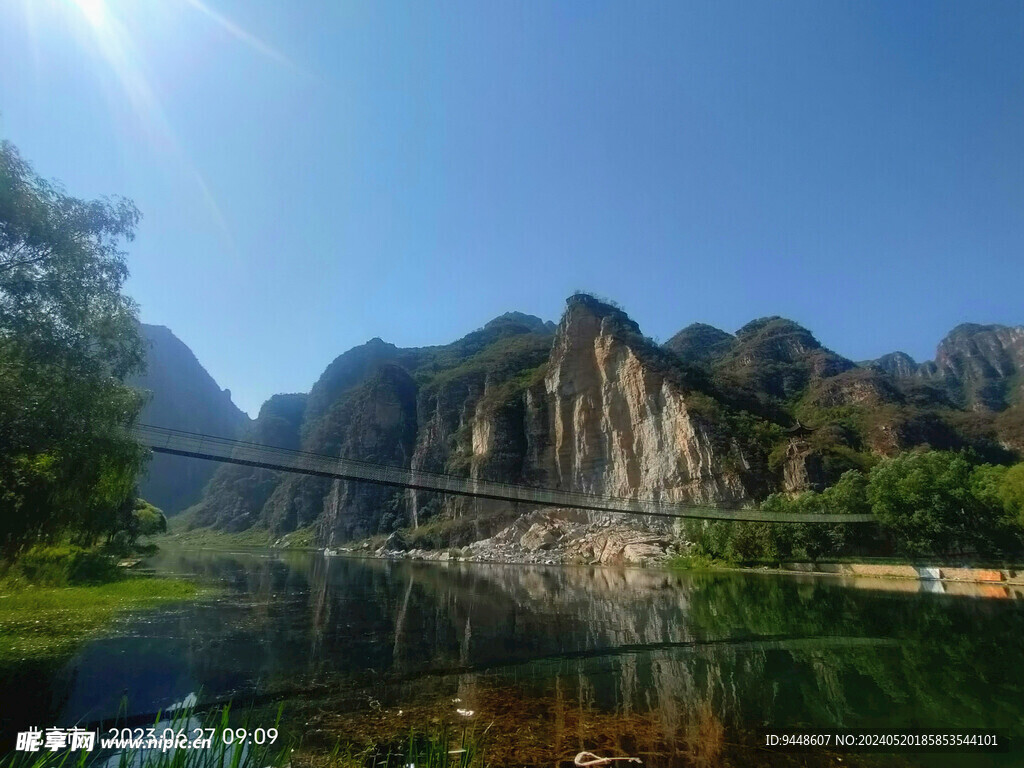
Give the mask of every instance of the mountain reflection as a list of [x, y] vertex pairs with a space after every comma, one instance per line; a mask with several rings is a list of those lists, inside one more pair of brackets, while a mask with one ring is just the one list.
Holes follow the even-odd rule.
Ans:
[[[261, 700], [324, 701], [350, 719], [388, 707], [413, 713], [458, 698], [464, 708], [502, 722], [521, 706], [535, 731], [571, 751], [599, 724], [611, 733], [610, 716], [632, 734], [647, 734], [648, 749], [713, 761], [726, 743], [755, 740], [768, 728], [986, 728], [1022, 736], [1024, 675], [1019, 664], [1024, 624], [1021, 602], [852, 589], [834, 581], [740, 574], [679, 574], [662, 571], [418, 563], [330, 558], [303, 553], [268, 555], [167, 551], [152, 562], [157, 571], [190, 575], [221, 586], [217, 598], [123, 621], [113, 636], [89, 642], [67, 668], [50, 676], [46, 725], [111, 718], [125, 694], [132, 713], [151, 713], [197, 690], [207, 702], [241, 696]], [[334, 726], [358, 727], [355, 719]]]

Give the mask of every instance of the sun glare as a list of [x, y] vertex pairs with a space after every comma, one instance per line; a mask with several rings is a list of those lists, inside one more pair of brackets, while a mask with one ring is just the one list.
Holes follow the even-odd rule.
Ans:
[[[137, 27], [146, 17], [145, 10], [148, 4], [157, 5], [158, 0], [144, 0], [136, 6], [111, 0], [52, 0], [44, 6], [59, 14], [64, 22], [71, 24], [87, 48], [99, 57], [118, 82], [122, 99], [128, 103], [138, 120], [137, 124], [157, 147], [190, 175], [198, 186], [208, 209], [230, 248], [234, 251], [233, 239], [219, 206], [201, 173], [188, 156], [163, 110], [159, 94], [148, 76], [148, 67], [139, 41], [146, 38]], [[215, 25], [232, 38], [262, 56], [299, 73], [304, 72], [277, 50], [202, 0], [159, 0], [162, 10], [190, 12], [193, 17]], [[35, 31], [36, 5], [40, 0], [23, 0], [26, 22], [31, 33]]]
[[73, 5], [77, 7], [93, 27], [101, 27], [105, 25], [108, 19], [108, 11], [105, 0], [69, 0]]

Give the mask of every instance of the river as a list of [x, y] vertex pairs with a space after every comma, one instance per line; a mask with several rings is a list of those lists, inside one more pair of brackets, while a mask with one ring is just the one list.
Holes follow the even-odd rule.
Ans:
[[[86, 642], [66, 667], [2, 695], [4, 708], [18, 706], [32, 722], [65, 725], [111, 718], [126, 701], [130, 715], [154, 713], [199, 692], [202, 700], [284, 701], [314, 713], [302, 725], [326, 741], [338, 734], [375, 734], [445, 720], [492, 725], [488, 735], [508, 759], [554, 765], [581, 750], [642, 756], [648, 765], [788, 764], [788, 758], [762, 749], [766, 734], [844, 729], [885, 732], [980, 729], [1024, 745], [1024, 601], [931, 593], [908, 581], [852, 586], [835, 579], [737, 573], [676, 573], [657, 570], [412, 563], [325, 557], [317, 553], [232, 553], [167, 549], [146, 564], [156, 573], [188, 576], [220, 587], [212, 599], [122, 618], [108, 635]], [[1018, 765], [1024, 755], [1012, 753], [848, 757], [842, 765]]]

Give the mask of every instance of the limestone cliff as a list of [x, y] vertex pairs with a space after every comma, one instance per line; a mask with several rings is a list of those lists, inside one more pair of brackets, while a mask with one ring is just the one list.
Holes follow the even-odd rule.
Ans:
[[550, 418], [553, 481], [560, 488], [602, 494], [703, 502], [739, 501], [750, 497], [737, 472], [729, 471], [704, 419], [693, 412], [683, 387], [650, 357], [652, 351], [639, 334], [639, 329], [620, 311], [581, 296], [573, 297], [558, 329], [545, 382]]
[[954, 328], [938, 345], [935, 360], [917, 364], [909, 356], [899, 352], [884, 356], [871, 364], [900, 379], [915, 379], [927, 381], [943, 388], [959, 406], [977, 410], [1001, 411], [1024, 399], [1024, 327], [965, 323]]
[[[518, 312], [505, 314], [450, 345], [403, 349], [376, 339], [337, 357], [308, 394], [271, 398], [252, 427], [249, 439], [329, 455], [482, 479], [610, 495], [713, 504], [752, 504], [772, 492], [825, 487], [847, 469], [869, 467], [876, 457], [920, 444], [940, 448], [971, 448], [998, 459], [1018, 444], [996, 435], [1021, 433], [1012, 407], [980, 421], [905, 355], [861, 367], [822, 346], [807, 329], [777, 316], [753, 321], [732, 336], [709, 326], [689, 326], [663, 348], [644, 336], [635, 322], [615, 306], [581, 293], [571, 297], [558, 326]], [[221, 467], [190, 514], [193, 523], [236, 530], [257, 525], [278, 534], [309, 526], [319, 542], [333, 547], [348, 540], [410, 528], [419, 530], [416, 547], [462, 546], [495, 533], [529, 510], [506, 503], [274, 473], [245, 467]], [[1017, 331], [979, 327], [968, 344], [956, 330], [940, 361], [961, 380], [988, 381], [996, 375], [1009, 399], [1020, 368]]]
[[[416, 385], [409, 373], [398, 365], [388, 365], [377, 370], [371, 378], [334, 406], [316, 427], [309, 446], [316, 452], [395, 466], [409, 467], [416, 434]], [[334, 480], [321, 482], [326, 491], [317, 518], [319, 538], [328, 544], [364, 536], [406, 524], [404, 492], [388, 487]], [[292, 526], [278, 522], [276, 528], [287, 530]]]
[[[526, 480], [523, 393], [550, 350], [553, 325], [520, 313], [507, 313], [453, 344], [432, 348], [402, 349], [376, 338], [336, 358], [314, 385], [286, 445], [307, 451], [398, 466], [516, 481]], [[438, 516], [454, 516], [464, 511], [458, 500], [373, 485], [278, 474], [244, 467], [221, 467], [201, 502], [191, 512], [193, 524], [213, 524], [223, 528], [259, 526], [278, 534], [313, 525], [319, 541], [330, 544], [417, 524]], [[246, 485], [246, 478], [261, 491], [243, 496], [235, 489]], [[271, 418], [270, 413], [259, 416], [257, 428]], [[489, 438], [480, 438], [493, 425]]]
[[897, 351], [883, 356], [874, 361], [869, 361], [868, 365], [871, 365], [897, 378], [910, 378], [916, 375], [920, 368], [919, 364], [909, 355], [901, 351]]
[[1011, 451], [1024, 452], [1024, 326], [984, 325], [965, 323], [956, 327], [939, 343], [934, 360], [918, 364], [902, 353], [891, 353], [870, 364], [889, 373], [904, 389], [916, 387], [919, 393], [923, 390], [933, 394], [932, 402], [942, 398], [941, 405], [951, 413], [951, 422]]
[[[194, 526], [211, 526], [231, 531], [248, 529], [258, 522], [259, 513], [284, 476], [280, 473], [260, 468], [229, 464], [219, 466], [205, 489], [199, 502], [188, 510], [189, 523]], [[245, 440], [263, 445], [294, 449], [300, 446], [299, 434], [306, 406], [306, 395], [302, 394], [274, 395], [263, 405], [257, 418], [244, 435]]]

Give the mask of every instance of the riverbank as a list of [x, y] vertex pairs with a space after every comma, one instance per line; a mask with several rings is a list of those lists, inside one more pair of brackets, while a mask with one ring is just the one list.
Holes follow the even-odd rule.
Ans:
[[589, 513], [570, 509], [542, 509], [499, 522], [473, 541], [454, 536], [450, 547], [437, 547], [437, 536], [425, 537], [417, 532], [398, 531], [385, 538], [377, 537], [327, 550], [327, 554], [342, 554], [400, 559], [481, 562], [508, 564], [558, 565], [654, 566], [663, 564], [678, 554], [678, 543], [669, 526], [656, 521], [642, 527], [623, 522], [621, 515]]
[[202, 592], [195, 583], [182, 580], [133, 575], [106, 584], [75, 586], [43, 586], [10, 579], [0, 581], [0, 668], [18, 664], [57, 661], [69, 655], [85, 640], [100, 633], [112, 624], [117, 617], [129, 612], [151, 608], [165, 603], [195, 599]]
[[[626, 563], [624, 567], [687, 572], [733, 572], [798, 577], [833, 577], [852, 587], [896, 592], [927, 592], [976, 597], [1024, 599], [1024, 569], [994, 569], [954, 567], [923, 567], [903, 564], [847, 563], [783, 563], [767, 565], [742, 565], [682, 556], [664, 557], [639, 564]], [[474, 557], [471, 547], [469, 556], [463, 557], [461, 552], [416, 550], [401, 552], [356, 550], [328, 551], [328, 556], [365, 557], [376, 559], [408, 560], [434, 562], [471, 562], [509, 565], [604, 565], [600, 563], [567, 562], [553, 553], [547, 552], [547, 558], [524, 561], [506, 558], [493, 560]]]
[[170, 519], [167, 533], [155, 539], [159, 543], [215, 549], [236, 548], [315, 549], [314, 540], [314, 532], [312, 526], [279, 536], [264, 528], [255, 527], [235, 532], [220, 531], [210, 528], [197, 528], [189, 529], [187, 519], [179, 516]]
[[671, 527], [658, 520], [646, 521], [644, 527], [619, 515], [590, 513], [566, 509], [542, 509], [516, 517], [495, 517], [482, 520], [450, 520], [433, 522], [414, 530], [401, 530], [326, 549], [314, 546], [313, 530], [306, 528], [278, 538], [262, 528], [233, 533], [201, 529], [173, 532], [164, 538], [167, 542], [212, 549], [235, 548], [320, 549], [328, 556], [368, 557], [377, 559], [534, 565], [578, 565], [665, 568], [676, 570], [728, 570], [748, 572], [827, 576], [886, 581], [921, 582], [915, 589], [956, 593], [960, 583], [1004, 588], [1007, 596], [1019, 591], [1024, 598], [1024, 566], [991, 563], [915, 562], [894, 557], [826, 562], [793, 561], [738, 563], [689, 554], [687, 545]]

